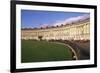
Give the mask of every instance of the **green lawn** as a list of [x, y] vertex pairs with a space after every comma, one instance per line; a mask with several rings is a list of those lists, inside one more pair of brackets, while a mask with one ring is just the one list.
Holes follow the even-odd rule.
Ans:
[[53, 61], [58, 61], [71, 60], [72, 59], [72, 55], [71, 52], [68, 47], [65, 46], [60, 44], [47, 42], [48, 41], [40, 41], [26, 40], [22, 40], [21, 44], [22, 42], [21, 55], [21, 61], [22, 63], [33, 62], [38, 62]]

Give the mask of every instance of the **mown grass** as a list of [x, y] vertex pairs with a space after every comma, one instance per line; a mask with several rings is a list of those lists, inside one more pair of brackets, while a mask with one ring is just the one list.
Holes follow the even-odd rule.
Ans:
[[46, 41], [40, 41], [26, 40], [22, 40], [21, 45], [22, 45], [21, 48], [21, 61], [22, 63], [33, 62], [38, 62], [53, 61], [58, 61], [71, 60], [72, 59], [72, 55], [70, 50], [69, 49], [69, 48], [64, 45], [59, 44], [55, 43], [51, 43]]

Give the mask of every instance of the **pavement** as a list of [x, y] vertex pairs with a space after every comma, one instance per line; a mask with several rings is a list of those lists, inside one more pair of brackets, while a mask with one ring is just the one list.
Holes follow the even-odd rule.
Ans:
[[70, 41], [66, 40], [66, 41], [61, 40], [57, 40], [57, 42], [59, 42], [64, 43], [69, 45], [74, 49], [77, 54], [78, 60], [86, 60], [90, 59], [90, 42], [89, 41], [87, 42], [82, 42], [76, 41], [78, 42], [74, 41]]

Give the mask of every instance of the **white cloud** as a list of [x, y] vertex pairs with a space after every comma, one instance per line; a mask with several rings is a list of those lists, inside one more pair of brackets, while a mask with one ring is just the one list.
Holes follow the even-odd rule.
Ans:
[[62, 21], [55, 21], [57, 22], [53, 24], [53, 26], [57, 26], [58, 25], [59, 26], [63, 24], [63, 25], [72, 23], [73, 22], [79, 21], [80, 20], [84, 20], [90, 17], [88, 14], [85, 14], [85, 15], [74, 17], [69, 18]]
[[42, 24], [43, 25], [39, 26], [45, 28], [50, 25], [46, 24]]
[[85, 15], [74, 17], [69, 18], [61, 21], [62, 20], [57, 20], [54, 24], [50, 25], [48, 24], [43, 24], [39, 26], [43, 28], [44, 28], [52, 26], [61, 26], [63, 23], [63, 25], [73, 23], [71, 22], [76, 22], [80, 20], [84, 20], [90, 17], [89, 14], [85, 14]]

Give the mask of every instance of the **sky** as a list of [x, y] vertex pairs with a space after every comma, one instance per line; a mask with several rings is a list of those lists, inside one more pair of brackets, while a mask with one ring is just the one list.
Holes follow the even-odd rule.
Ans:
[[58, 12], [54, 11], [46, 11], [32, 10], [21, 10], [21, 28], [38, 28], [48, 26], [57, 26], [58, 24], [58, 26], [62, 24], [69, 23], [82, 19], [88, 18], [90, 15], [89, 13], [84, 13], [80, 12], [82, 13], [78, 12], [62, 12], [58, 11], [60, 12], [56, 11]]

